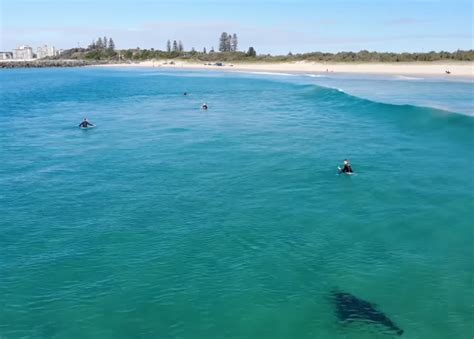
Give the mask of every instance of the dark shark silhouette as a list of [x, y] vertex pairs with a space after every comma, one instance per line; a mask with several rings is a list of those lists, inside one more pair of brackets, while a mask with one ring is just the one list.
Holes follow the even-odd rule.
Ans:
[[347, 323], [355, 321], [382, 325], [399, 336], [405, 332], [396, 325], [382, 312], [378, 310], [376, 305], [367, 301], [360, 299], [349, 293], [334, 291], [330, 293], [335, 306], [337, 318], [343, 323]]

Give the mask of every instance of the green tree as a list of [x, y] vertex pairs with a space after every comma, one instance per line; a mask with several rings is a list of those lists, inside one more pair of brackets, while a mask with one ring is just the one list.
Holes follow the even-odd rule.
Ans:
[[181, 39], [178, 43], [178, 50], [179, 52], [183, 52], [184, 50], [184, 48]]
[[104, 36], [103, 39], [103, 48], [106, 49], [107, 49], [108, 45], [107, 47], [108, 40], [106, 36]]
[[205, 46], [203, 49], [203, 54], [207, 54], [207, 51]]
[[108, 48], [110, 51], [114, 51], [115, 49], [115, 44], [112, 38], [109, 38]]
[[225, 50], [226, 52], [230, 52], [231, 50], [231, 42], [232, 36], [229, 34], [227, 34], [227, 38], [225, 44]]
[[237, 35], [235, 32], [230, 39], [230, 51], [235, 52], [238, 50], [238, 40]]
[[246, 55], [250, 57], [256, 57], [256, 52], [254, 48], [255, 47], [249, 47], [248, 51], [247, 51]]
[[131, 59], [133, 56], [133, 51], [129, 49], [130, 50], [125, 51], [123, 55], [123, 57], [127, 59]]
[[226, 52], [227, 50], [227, 46], [229, 38], [227, 33], [226, 32], [222, 32], [220, 37], [219, 44], [219, 51], [222, 52]]
[[169, 54], [171, 51], [171, 41], [169, 40], [167, 40], [167, 49], [166, 49]]
[[174, 52], [178, 52], [178, 44], [176, 40], [174, 40], [173, 43], [172, 51]]

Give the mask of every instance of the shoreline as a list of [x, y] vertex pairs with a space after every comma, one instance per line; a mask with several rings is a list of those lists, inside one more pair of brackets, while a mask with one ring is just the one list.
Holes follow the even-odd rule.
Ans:
[[137, 62], [117, 62], [94, 60], [60, 60], [0, 60], [0, 69], [19, 68], [77, 67], [85, 67], [149, 68], [204, 70], [248, 72], [255, 72], [286, 75], [284, 74], [325, 74], [332, 75], [341, 74], [364, 75], [385, 75], [415, 77], [434, 77], [446, 79], [457, 79], [474, 80], [474, 61], [432, 62], [383, 63], [327, 63], [303, 61], [287, 62], [217, 62], [191, 61], [175, 59], [160, 59]]
[[[283, 73], [296, 74], [307, 73], [330, 74], [350, 74], [383, 75], [416, 76], [441, 76], [447, 79], [452, 78], [461, 78], [474, 79], [474, 62], [428, 63], [328, 63], [319, 63], [302, 61], [298, 62], [272, 63], [222, 63], [221, 67], [215, 63], [193, 62], [178, 60], [150, 60], [137, 63], [124, 63], [93, 65], [99, 67], [139, 67], [152, 68], [175, 69], [214, 70], [253, 72]], [[450, 71], [450, 74], [446, 74], [446, 70]]]

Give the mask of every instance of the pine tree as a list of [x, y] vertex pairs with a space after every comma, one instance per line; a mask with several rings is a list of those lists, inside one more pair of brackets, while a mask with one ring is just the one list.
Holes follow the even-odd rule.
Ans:
[[238, 48], [238, 39], [236, 34], [235, 32], [232, 36], [231, 41], [231, 50], [232, 52], [236, 52]]
[[205, 46], [203, 49], [203, 54], [207, 54], [207, 51]]
[[103, 43], [102, 38], [99, 37], [96, 44], [96, 48], [99, 49], [103, 48]]
[[170, 53], [171, 51], [171, 41], [169, 40], [167, 40], [167, 52]]
[[219, 51], [222, 52], [226, 52], [227, 46], [228, 34], [226, 32], [222, 32], [219, 42]]
[[184, 50], [184, 48], [181, 39], [178, 44], [178, 50], [179, 52], [183, 52]]
[[108, 49], [112, 51], [115, 50], [115, 44], [112, 38], [110, 38], [109, 41], [108, 45]]
[[225, 50], [226, 52], [230, 52], [231, 50], [231, 42], [232, 36], [229, 34], [227, 34], [227, 38], [225, 42]]
[[104, 36], [103, 41], [103, 48], [106, 49], [107, 49], [107, 44], [108, 40], [106, 36]]
[[249, 47], [248, 51], [247, 51], [246, 55], [250, 57], [254, 57], [256, 56], [256, 52], [254, 48], [253, 47]]
[[209, 52], [210, 54], [215, 53], [214, 47], [211, 47], [211, 50]]
[[174, 40], [173, 43], [172, 51], [174, 52], [178, 52], [178, 44], [176, 40]]

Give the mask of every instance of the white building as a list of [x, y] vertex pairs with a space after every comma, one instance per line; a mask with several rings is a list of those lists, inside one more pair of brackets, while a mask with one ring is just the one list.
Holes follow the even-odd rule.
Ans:
[[13, 59], [13, 53], [11, 52], [0, 52], [0, 60], [8, 60]]
[[19, 47], [13, 50], [13, 53], [14, 59], [24, 60], [28, 60], [33, 59], [34, 56], [32, 48], [26, 45], [22, 45], [24, 46], [19, 46]]
[[53, 56], [57, 55], [57, 52], [54, 46], [50, 46], [44, 45], [42, 46], [37, 48], [37, 58], [40, 59], [46, 57]]

